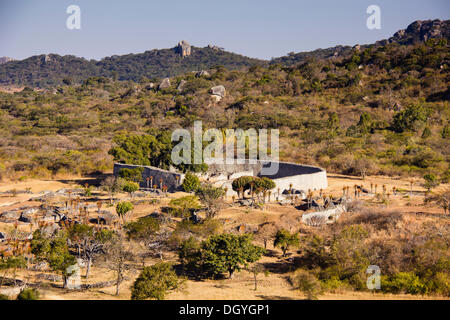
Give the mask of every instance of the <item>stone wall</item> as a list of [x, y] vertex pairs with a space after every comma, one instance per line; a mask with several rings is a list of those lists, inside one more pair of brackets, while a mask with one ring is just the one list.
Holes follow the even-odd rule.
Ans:
[[[315, 190], [324, 189], [328, 187], [327, 180], [326, 171], [322, 168], [286, 162], [278, 162], [278, 170], [276, 174], [272, 175], [261, 174], [262, 168], [272, 165], [271, 161], [259, 160], [254, 163], [234, 164], [210, 165], [208, 175], [201, 176], [218, 186], [227, 187], [228, 189], [227, 195], [232, 195], [237, 194], [231, 189], [231, 184], [234, 179], [243, 175], [264, 176], [273, 180], [276, 184], [275, 191], [279, 188], [281, 192], [289, 189], [291, 184], [293, 189], [307, 191], [308, 189]], [[114, 173], [116, 176], [121, 168], [127, 168], [144, 167], [143, 180], [140, 184], [141, 188], [146, 188], [146, 178], [153, 175], [153, 183], [159, 187], [159, 179], [163, 178], [163, 184], [168, 187], [168, 191], [172, 192], [178, 190], [184, 178], [184, 174], [177, 173], [150, 166], [140, 166], [115, 163], [114, 168]], [[180, 181], [177, 183], [177, 175]]]
[[278, 171], [272, 175], [263, 174], [261, 170], [264, 167], [269, 167], [274, 164], [270, 161], [263, 160], [259, 160], [252, 164], [247, 162], [243, 164], [228, 164], [214, 165], [210, 166], [210, 170], [214, 173], [223, 173], [228, 176], [228, 179], [218, 180], [213, 180], [217, 186], [227, 187], [228, 189], [227, 195], [231, 196], [236, 194], [231, 187], [232, 180], [237, 177], [242, 175], [241, 173], [248, 173], [253, 171], [253, 176], [267, 177], [273, 180], [276, 184], [275, 191], [279, 188], [281, 193], [285, 190], [289, 190], [291, 183], [293, 189], [302, 190], [306, 193], [308, 189], [315, 190], [324, 189], [328, 187], [326, 172], [324, 169], [317, 167], [286, 162], [278, 162]]
[[[169, 171], [150, 166], [144, 166], [114, 163], [114, 175], [118, 176], [120, 169], [125, 168], [133, 168], [140, 167], [144, 168], [142, 175], [142, 180], [140, 183], [140, 188], [147, 188], [147, 177], [153, 177], [153, 185], [157, 185], [158, 190], [160, 187], [160, 179], [162, 179], [162, 184], [167, 186], [169, 192], [173, 192], [179, 189], [179, 187], [182, 182], [184, 178], [184, 174]], [[177, 182], [177, 177], [180, 179]]]

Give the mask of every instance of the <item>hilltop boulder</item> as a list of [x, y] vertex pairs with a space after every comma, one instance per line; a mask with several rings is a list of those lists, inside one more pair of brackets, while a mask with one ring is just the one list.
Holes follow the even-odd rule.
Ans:
[[161, 89], [165, 89], [170, 87], [171, 86], [170, 79], [168, 78], [164, 78], [161, 83], [160, 83], [158, 88]]
[[220, 101], [225, 95], [226, 91], [224, 86], [222, 85], [217, 85], [219, 86], [215, 86], [210, 89], [210, 94], [211, 92], [212, 97], [216, 99], [216, 101]]
[[187, 41], [183, 40], [179, 42], [176, 48], [177, 53], [178, 53], [183, 57], [190, 56], [191, 54], [191, 47], [189, 43]]

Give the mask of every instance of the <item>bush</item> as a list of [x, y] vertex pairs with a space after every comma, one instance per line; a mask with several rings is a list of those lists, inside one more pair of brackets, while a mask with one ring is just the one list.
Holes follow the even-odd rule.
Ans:
[[133, 203], [125, 201], [123, 202], [119, 202], [116, 207], [116, 211], [119, 217], [121, 217], [124, 222], [125, 222], [125, 217], [128, 212], [134, 209]]
[[393, 127], [394, 131], [401, 132], [408, 130], [417, 131], [418, 126], [426, 122], [429, 116], [429, 111], [424, 107], [420, 105], [410, 105], [403, 110], [398, 112], [394, 116], [392, 127]]
[[435, 187], [439, 185], [439, 182], [437, 178], [434, 174], [425, 174], [423, 178], [424, 178], [425, 181], [424, 186], [428, 191]]
[[189, 172], [186, 174], [182, 184], [182, 187], [185, 192], [193, 192], [197, 191], [200, 187], [200, 182], [199, 178], [195, 175]]
[[299, 245], [299, 240], [298, 233], [291, 234], [290, 232], [284, 229], [281, 229], [276, 233], [274, 243], [274, 247], [279, 247], [282, 251], [283, 253], [283, 257], [285, 257], [290, 247], [297, 246]]
[[139, 190], [139, 185], [136, 183], [131, 181], [127, 181], [122, 187], [122, 190], [130, 194], [130, 197], [132, 197], [132, 194], [137, 191]]
[[169, 204], [171, 211], [175, 216], [180, 217], [187, 219], [191, 217], [191, 213], [195, 210], [201, 208], [198, 198], [194, 195], [190, 195], [192, 196], [187, 196], [171, 200]]
[[231, 279], [235, 271], [241, 271], [242, 266], [247, 267], [249, 263], [257, 262], [265, 251], [263, 248], [256, 246], [251, 243], [251, 236], [245, 235], [222, 234], [222, 235], [211, 236], [201, 244], [202, 256], [202, 263], [206, 269], [213, 275], [217, 276], [227, 272]]
[[293, 283], [295, 288], [305, 294], [308, 300], [317, 300], [319, 295], [323, 292], [323, 288], [322, 288], [321, 284], [313, 274], [307, 271], [303, 270], [298, 270], [295, 274], [293, 278]]
[[131, 294], [131, 300], [144, 300], [149, 299], [164, 300], [168, 291], [178, 289], [181, 283], [173, 269], [173, 266], [169, 263], [159, 263], [149, 267], [145, 267], [133, 284]]
[[9, 300], [9, 297], [8, 296], [4, 294], [0, 294], [0, 300]]
[[22, 290], [17, 297], [17, 300], [39, 300], [40, 296], [40, 292], [37, 289], [33, 288], [28, 288]]
[[423, 294], [427, 293], [427, 288], [426, 286], [417, 275], [411, 272], [399, 272], [390, 277], [382, 279], [381, 286], [382, 292], [398, 293], [419, 294]]

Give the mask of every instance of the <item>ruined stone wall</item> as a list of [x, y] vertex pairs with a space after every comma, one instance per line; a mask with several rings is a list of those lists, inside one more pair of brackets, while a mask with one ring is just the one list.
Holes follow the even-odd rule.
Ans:
[[[293, 189], [300, 190], [307, 192], [309, 189], [314, 190], [324, 189], [328, 187], [326, 172], [323, 168], [286, 162], [278, 162], [278, 170], [276, 174], [272, 175], [261, 174], [262, 168], [272, 165], [271, 161], [259, 160], [254, 163], [247, 162], [243, 164], [215, 164], [209, 166], [209, 172], [210, 178], [206, 179], [212, 182], [217, 186], [228, 187], [227, 194], [231, 196], [235, 194], [231, 187], [232, 180], [243, 175], [264, 176], [273, 180], [276, 184], [275, 191], [279, 188], [281, 192], [289, 189], [291, 184]], [[140, 184], [141, 188], [146, 188], [146, 178], [153, 175], [153, 183], [159, 187], [159, 179], [163, 178], [163, 184], [167, 186], [170, 192], [176, 191], [184, 178], [184, 174], [177, 173], [150, 166], [140, 166], [115, 163], [114, 168], [114, 173], [116, 176], [121, 168], [127, 168], [144, 167], [143, 180]], [[177, 183], [176, 176], [179, 176], [179, 183]]]
[[[184, 178], [184, 174], [177, 173], [151, 166], [144, 166], [114, 163], [114, 175], [118, 176], [120, 169], [125, 168], [133, 168], [140, 167], [144, 168], [142, 175], [142, 180], [140, 183], [141, 188], [147, 188], [147, 177], [153, 177], [153, 185], [157, 185], [158, 190], [160, 187], [160, 179], [162, 179], [162, 184], [167, 186], [169, 192], [173, 192], [179, 189], [180, 184], [181, 184]], [[180, 179], [177, 182], [177, 177]]]

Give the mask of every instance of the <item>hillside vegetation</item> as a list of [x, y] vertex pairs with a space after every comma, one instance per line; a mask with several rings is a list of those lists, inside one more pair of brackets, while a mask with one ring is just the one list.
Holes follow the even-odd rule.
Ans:
[[[62, 173], [86, 174], [112, 169], [112, 157], [107, 154], [115, 134], [138, 134], [191, 126], [194, 120], [202, 119], [204, 128], [280, 128], [281, 160], [320, 165], [329, 171], [350, 174], [422, 175], [431, 173], [446, 182], [449, 175], [448, 165], [450, 128], [449, 119], [449, 45], [446, 39], [431, 39], [426, 42], [408, 45], [390, 44], [373, 46], [363, 49], [354, 48], [348, 55], [329, 59], [311, 59], [304, 63], [289, 67], [276, 64], [267, 67], [255, 66], [245, 70], [230, 70], [222, 66], [209, 69], [210, 76], [197, 77], [192, 72], [171, 78], [171, 87], [160, 90], [151, 87], [149, 79], [139, 82], [115, 80], [103, 77], [89, 77], [80, 85], [62, 85], [50, 90], [38, 91], [26, 88], [20, 93], [0, 93], [0, 167], [3, 176], [17, 177], [52, 175]], [[226, 95], [219, 103], [212, 99], [209, 90], [213, 85], [225, 85]], [[177, 87], [182, 80], [186, 81], [182, 87]]]

